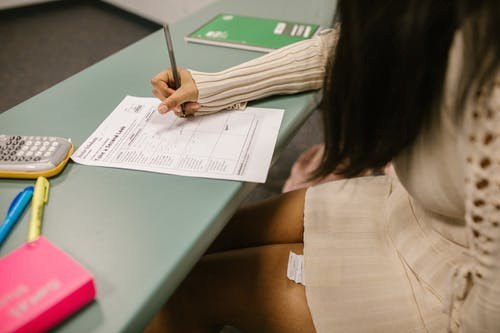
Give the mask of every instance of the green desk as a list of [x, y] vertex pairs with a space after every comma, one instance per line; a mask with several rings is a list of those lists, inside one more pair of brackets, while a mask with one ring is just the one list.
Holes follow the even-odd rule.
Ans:
[[[245, 197], [256, 185], [251, 183], [193, 178], [126, 170], [83, 166], [70, 163], [60, 175], [51, 179], [50, 203], [45, 207], [42, 231], [45, 236], [71, 255], [91, 272], [95, 278], [97, 290], [97, 300], [60, 325], [56, 331], [71, 332], [99, 332], [140, 331], [172, 293], [220, 231]], [[0, 133], [70, 137], [77, 147], [84, 141], [126, 95], [151, 96], [150, 80], [153, 75], [169, 65], [163, 33], [157, 32], [0, 115]], [[217, 71], [259, 56], [256, 52], [185, 43], [183, 37], [217, 14], [223, 12], [319, 23], [326, 26], [330, 23], [335, 1], [321, 0], [308, 1], [298, 0], [222, 0], [183, 20], [171, 25], [178, 65], [204, 71]], [[313, 92], [291, 96], [270, 98], [251, 104], [260, 107], [286, 109], [274, 156], [274, 160], [317, 104], [319, 96]], [[21, 189], [34, 182], [26, 180], [2, 180], [0, 182], [0, 214], [3, 218], [12, 199]], [[29, 211], [26, 211], [0, 249], [1, 257], [23, 243], [28, 229]]]

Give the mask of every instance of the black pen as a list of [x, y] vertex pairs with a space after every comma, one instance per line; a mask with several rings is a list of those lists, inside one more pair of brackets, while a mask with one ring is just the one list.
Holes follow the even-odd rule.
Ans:
[[[180, 86], [180, 81], [178, 72], [175, 59], [173, 48], [173, 45], [169, 29], [168, 24], [165, 24], [163, 27], [164, 32], [167, 45], [168, 52], [170, 60], [170, 63], [174, 80], [174, 89], [177, 90]], [[186, 117], [186, 114], [184, 104], [181, 104], [181, 108], [183, 117]]]

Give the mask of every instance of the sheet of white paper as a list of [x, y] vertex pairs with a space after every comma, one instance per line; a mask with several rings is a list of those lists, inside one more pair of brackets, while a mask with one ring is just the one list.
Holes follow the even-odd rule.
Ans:
[[72, 156], [74, 162], [86, 165], [122, 168], [188, 176], [258, 182], [265, 182], [284, 111], [279, 109], [248, 108], [244, 111], [228, 111], [200, 117], [178, 118], [172, 112], [162, 115], [157, 112], [158, 99], [127, 96], [76, 151]]

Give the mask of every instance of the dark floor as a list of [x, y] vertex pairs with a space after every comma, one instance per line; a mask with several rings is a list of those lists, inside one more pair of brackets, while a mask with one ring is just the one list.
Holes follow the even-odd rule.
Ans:
[[158, 25], [120, 10], [96, 0], [74, 0], [70, 1], [60, 1], [39, 5], [0, 11], [0, 113], [29, 98], [119, 50], [158, 29]]
[[[0, 11], [0, 113], [48, 88], [70, 76], [119, 50], [158, 29], [158, 25], [98, 1], [86, 0], [71, 0]], [[245, 203], [249, 203], [279, 193], [293, 162], [300, 153], [315, 143], [321, 142], [320, 122], [318, 112], [315, 112], [284, 151], [278, 161], [271, 169], [266, 184], [259, 185], [251, 194]]]

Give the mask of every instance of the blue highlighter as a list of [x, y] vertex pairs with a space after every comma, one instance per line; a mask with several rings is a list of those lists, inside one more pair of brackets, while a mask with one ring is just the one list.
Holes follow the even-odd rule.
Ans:
[[28, 186], [16, 196], [9, 207], [8, 211], [3, 223], [0, 226], [0, 246], [6, 237], [21, 215], [27, 205], [30, 201], [33, 195], [34, 187], [32, 186]]

